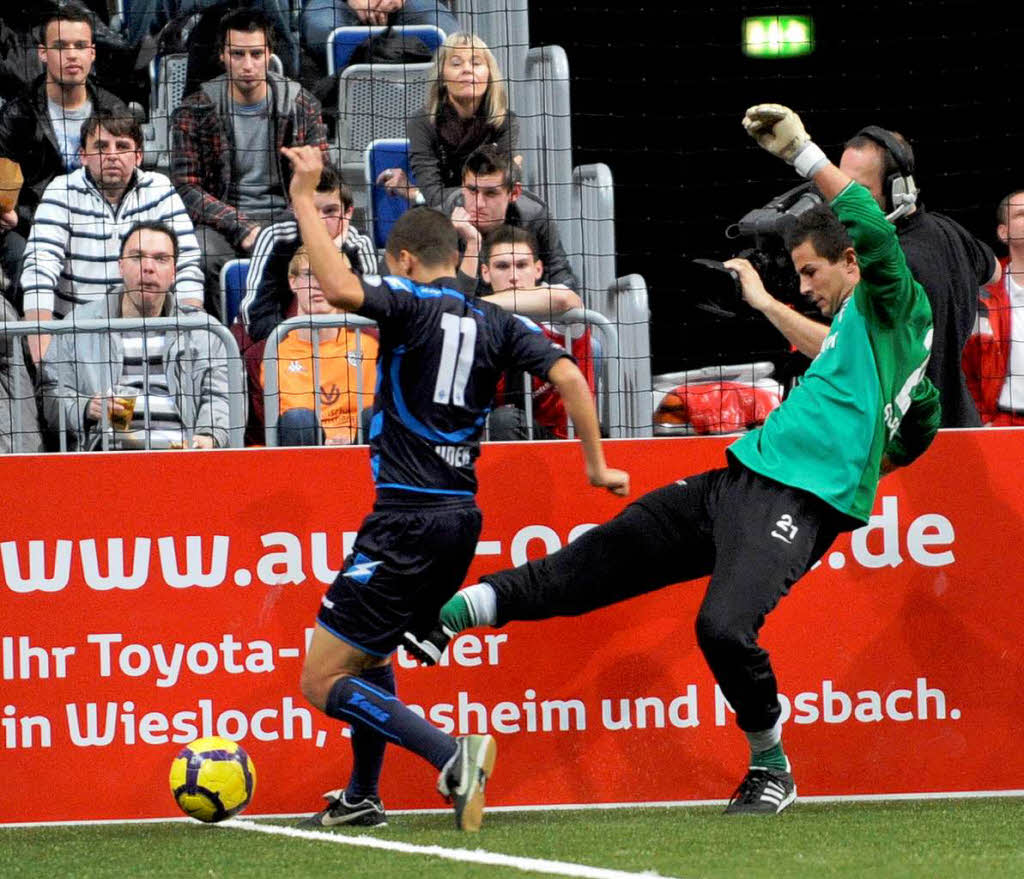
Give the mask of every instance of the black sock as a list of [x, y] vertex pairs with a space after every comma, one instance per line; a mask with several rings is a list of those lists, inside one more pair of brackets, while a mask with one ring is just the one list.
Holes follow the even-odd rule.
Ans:
[[[378, 732], [363, 725], [353, 725], [351, 735], [353, 758], [352, 772], [345, 792], [347, 801], [354, 804], [368, 797], [376, 797], [378, 793], [378, 784], [383, 762], [387, 740]], [[365, 670], [359, 678], [392, 695], [396, 692], [395, 678], [391, 663]]]
[[333, 718], [351, 723], [354, 730], [358, 727], [374, 731], [390, 741], [407, 748], [425, 759], [440, 770], [456, 752], [456, 742], [454, 738], [442, 732], [423, 718], [408, 709], [396, 696], [361, 678], [344, 675], [333, 685], [327, 700], [326, 713]]

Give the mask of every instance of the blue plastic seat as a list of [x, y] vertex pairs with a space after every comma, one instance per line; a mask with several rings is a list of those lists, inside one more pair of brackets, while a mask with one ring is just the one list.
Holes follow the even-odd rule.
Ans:
[[224, 325], [230, 326], [238, 315], [241, 303], [246, 291], [247, 280], [250, 264], [250, 259], [234, 259], [227, 262], [223, 267], [220, 275], [221, 297], [221, 307]]
[[[327, 45], [327, 73], [331, 75], [345, 68], [356, 48], [371, 36], [388, 30], [385, 26], [359, 26], [339, 27], [329, 34]], [[419, 38], [433, 53], [443, 42], [446, 35], [441, 29], [434, 25], [401, 25], [393, 27], [393, 34]]]
[[385, 186], [374, 183], [383, 170], [390, 168], [402, 168], [412, 183], [416, 184], [409, 167], [409, 140], [404, 138], [373, 140], [366, 149], [365, 158], [365, 178], [370, 195], [368, 201], [368, 226], [372, 231], [374, 242], [379, 249], [384, 247], [391, 228], [395, 222], [409, 207], [409, 203], [402, 197], [390, 194]]

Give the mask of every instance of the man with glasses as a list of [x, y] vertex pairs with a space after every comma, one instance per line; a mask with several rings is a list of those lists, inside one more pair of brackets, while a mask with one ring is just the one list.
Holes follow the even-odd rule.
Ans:
[[[174, 293], [180, 302], [201, 307], [203, 300], [203, 277], [198, 243], [185, 207], [169, 179], [163, 174], [142, 170], [142, 133], [138, 121], [130, 115], [100, 108], [82, 125], [80, 155], [83, 167], [53, 180], [45, 191], [26, 247], [21, 280], [26, 320], [45, 320], [65, 315], [75, 305], [104, 297], [112, 286], [120, 282], [119, 245], [122, 236], [135, 222], [160, 221], [174, 230], [180, 244]], [[36, 361], [45, 353], [48, 336], [30, 337], [29, 346]]]
[[[58, 335], [43, 359], [41, 389], [45, 422], [55, 432], [63, 427], [72, 449], [87, 450], [99, 447], [105, 437], [110, 448], [183, 448], [206, 449], [228, 445], [229, 423], [227, 351], [223, 342], [209, 330], [153, 330]], [[101, 297], [77, 307], [69, 319], [164, 318], [197, 311], [187, 306], [180, 311], [173, 295], [179, 251], [178, 239], [170, 225], [150, 221], [134, 224], [123, 239], [117, 264], [124, 283]]]
[[[38, 53], [45, 70], [27, 93], [5, 104], [0, 112], [0, 157], [8, 158], [20, 166], [24, 181], [17, 207], [0, 214], [0, 264], [12, 284], [17, 278], [34, 213], [46, 187], [56, 176], [70, 172], [80, 166], [79, 133], [83, 122], [98, 108], [109, 108], [125, 116], [129, 113], [118, 97], [89, 83], [88, 78], [96, 59], [90, 14], [83, 9], [68, 5], [53, 13], [42, 25]], [[9, 287], [6, 295], [20, 309], [21, 292]]]

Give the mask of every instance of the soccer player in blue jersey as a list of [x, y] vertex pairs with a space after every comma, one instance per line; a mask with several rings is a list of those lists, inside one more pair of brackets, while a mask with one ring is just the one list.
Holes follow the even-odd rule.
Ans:
[[546, 339], [539, 328], [492, 305], [456, 292], [458, 236], [449, 219], [432, 208], [415, 208], [402, 215], [388, 235], [387, 258], [392, 276], [356, 276], [330, 239], [312, 200], [323, 166], [318, 148], [283, 148], [294, 169], [289, 191], [313, 272], [330, 304], [375, 320], [380, 328], [378, 382], [369, 439], [376, 503], [362, 525], [342, 570], [324, 597], [302, 673], [302, 693], [321, 711], [352, 726], [353, 769], [347, 788], [327, 793], [328, 807], [303, 823], [307, 826], [380, 825], [387, 820], [376, 788], [387, 742], [396, 743], [422, 756], [439, 770], [438, 790], [453, 803], [458, 828], [475, 832], [482, 822], [485, 784], [493, 769], [497, 748], [491, 735], [449, 736], [398, 700], [390, 657], [407, 631], [423, 635], [435, 625], [440, 607], [460, 587], [473, 557], [481, 527], [474, 468], [481, 432], [500, 376], [508, 369], [524, 370], [551, 382], [560, 393], [580, 439], [589, 483], [626, 496], [629, 475], [606, 466], [595, 409], [585, 378], [565, 350]]

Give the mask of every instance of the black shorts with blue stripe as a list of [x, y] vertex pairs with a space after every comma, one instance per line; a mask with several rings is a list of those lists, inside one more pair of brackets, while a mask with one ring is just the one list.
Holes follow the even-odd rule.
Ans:
[[411, 496], [409, 500], [379, 499], [360, 527], [351, 553], [322, 601], [317, 621], [335, 636], [371, 655], [385, 657], [395, 650], [407, 630], [422, 636], [435, 627], [440, 607], [461, 587], [474, 555], [482, 524], [482, 515], [472, 496], [439, 499]]

